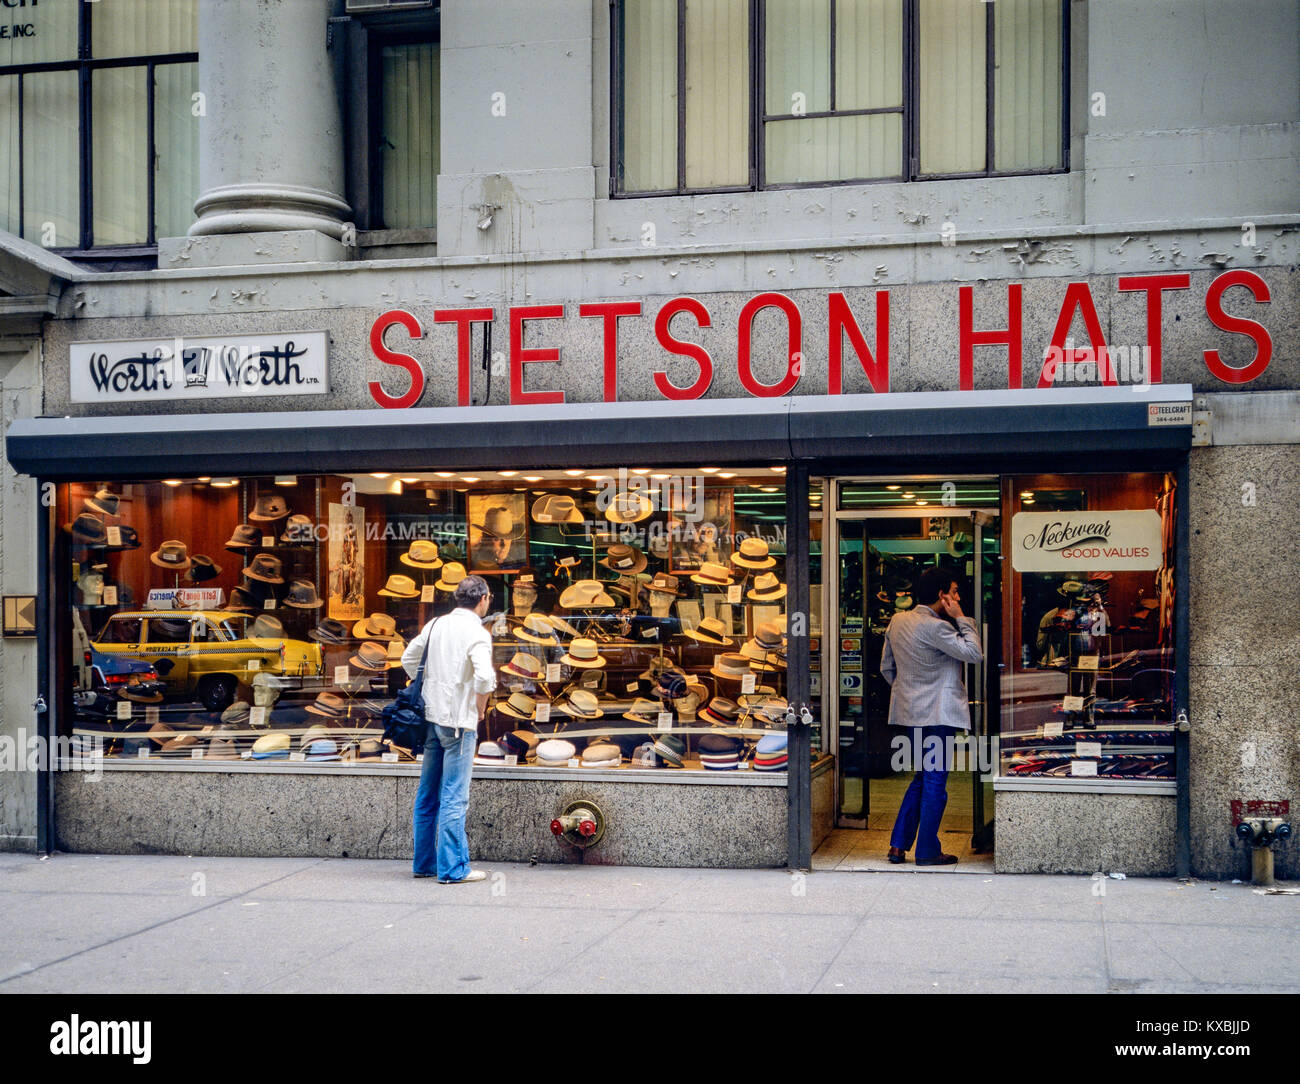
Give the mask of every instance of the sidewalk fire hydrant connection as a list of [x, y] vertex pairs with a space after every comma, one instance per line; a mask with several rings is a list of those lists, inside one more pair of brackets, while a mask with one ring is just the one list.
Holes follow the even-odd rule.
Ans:
[[1249, 818], [1237, 824], [1236, 835], [1251, 846], [1252, 862], [1252, 883], [1270, 887], [1274, 882], [1274, 860], [1273, 843], [1283, 842], [1291, 837], [1292, 825], [1280, 817], [1265, 818]]

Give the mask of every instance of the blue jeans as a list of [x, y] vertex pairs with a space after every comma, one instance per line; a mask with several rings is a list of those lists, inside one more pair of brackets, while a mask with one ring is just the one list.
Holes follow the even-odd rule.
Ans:
[[473, 759], [477, 742], [477, 730], [456, 730], [431, 723], [425, 749], [421, 779], [413, 809], [414, 850], [413, 873], [423, 876], [436, 875], [440, 881], [460, 881], [471, 872], [468, 842], [465, 827]]
[[[956, 732], [949, 726], [928, 726], [920, 729], [920, 740], [913, 739], [912, 750], [921, 749], [921, 762], [915, 765], [915, 773], [901, 803], [890, 840], [891, 846], [907, 851], [916, 843], [916, 860], [936, 859], [942, 852], [938, 831], [947, 800], [946, 782], [950, 766], [950, 742]], [[934, 752], [932, 738], [942, 742], [939, 751]]]

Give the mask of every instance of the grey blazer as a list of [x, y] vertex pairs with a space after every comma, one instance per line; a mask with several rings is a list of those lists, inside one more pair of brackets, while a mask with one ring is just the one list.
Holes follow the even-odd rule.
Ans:
[[962, 663], [979, 663], [983, 657], [974, 622], [968, 617], [961, 617], [958, 630], [927, 606], [919, 605], [912, 610], [898, 612], [891, 619], [886, 631], [880, 667], [881, 674], [892, 687], [888, 724], [896, 726], [917, 727], [939, 725], [967, 731], [971, 727]]

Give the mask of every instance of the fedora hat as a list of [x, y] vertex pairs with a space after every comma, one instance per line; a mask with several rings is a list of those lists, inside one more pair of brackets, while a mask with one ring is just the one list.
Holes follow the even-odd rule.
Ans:
[[101, 545], [107, 542], [107, 530], [103, 522], [95, 515], [83, 512], [72, 522], [64, 525], [64, 530], [80, 541], [86, 542], [92, 545]]
[[242, 571], [245, 577], [265, 583], [274, 584], [280, 584], [284, 583], [281, 559], [271, 554], [257, 554], [249, 565]]
[[568, 760], [577, 755], [576, 747], [569, 741], [561, 739], [551, 739], [539, 743], [537, 750], [537, 764], [553, 766], [567, 764]]
[[190, 732], [175, 734], [161, 745], [160, 751], [166, 753], [175, 752], [196, 746], [199, 742], [199, 734]]
[[692, 582], [703, 585], [720, 586], [729, 586], [732, 582], [732, 571], [720, 564], [709, 562], [705, 562], [698, 572], [691, 574]]
[[185, 572], [190, 568], [192, 563], [188, 555], [186, 545], [178, 540], [168, 540], [163, 542], [157, 550], [150, 554], [150, 561], [160, 567], [179, 572]]
[[621, 763], [622, 753], [619, 746], [607, 740], [600, 740], [589, 743], [582, 753], [581, 763], [584, 767], [614, 767]]
[[655, 573], [654, 577], [646, 586], [649, 591], [671, 594], [677, 597], [680, 593], [678, 577], [660, 571]]
[[312, 761], [335, 761], [341, 759], [338, 743], [334, 739], [327, 737], [318, 737], [305, 747], [306, 759]]
[[783, 645], [784, 639], [780, 625], [773, 621], [759, 623], [754, 631], [753, 640], [758, 646], [767, 651], [779, 651]]
[[293, 543], [309, 543], [313, 541], [315, 536], [315, 528], [310, 518], [302, 513], [290, 516], [285, 525], [285, 528], [280, 538], [280, 542]]
[[196, 583], [205, 582], [215, 578], [221, 574], [222, 570], [220, 566], [216, 565], [212, 559], [206, 555], [196, 554], [191, 559], [191, 566], [186, 575], [186, 579]]
[[85, 500], [85, 507], [103, 514], [116, 517], [119, 512], [119, 495], [111, 492], [106, 486], [97, 490], [94, 496]]
[[340, 621], [329, 618], [321, 618], [316, 627], [308, 631], [307, 635], [312, 641], [334, 644], [342, 644], [349, 638], [347, 626]]
[[572, 637], [576, 637], [580, 635], [579, 631], [571, 624], [567, 622], [564, 618], [557, 615], [549, 615], [548, 619], [552, 627], [559, 633]]
[[305, 710], [313, 714], [331, 718], [343, 718], [347, 704], [343, 698], [330, 692], [320, 692], [314, 702], [306, 706]]
[[639, 522], [649, 517], [653, 511], [653, 507], [649, 499], [639, 493], [627, 492], [619, 492], [613, 497], [604, 513], [606, 519], [611, 522], [621, 524]]
[[318, 597], [314, 583], [306, 579], [296, 579], [291, 582], [288, 594], [284, 601], [284, 605], [298, 609], [316, 609], [323, 605], [322, 600]]
[[240, 755], [233, 737], [222, 732], [215, 732], [209, 742], [205, 755], [205, 759], [212, 760], [237, 760], [241, 759]]
[[138, 675], [130, 675], [126, 683], [118, 689], [119, 696], [131, 702], [150, 704], [160, 703], [163, 699], [163, 695], [158, 684], [154, 682], [147, 682]]
[[534, 732], [520, 729], [512, 731], [497, 739], [498, 743], [507, 755], [514, 755], [522, 762], [534, 755], [541, 738]]
[[734, 653], [723, 653], [715, 656], [714, 663], [709, 672], [720, 679], [740, 681], [747, 674], [751, 672], [749, 659], [745, 655]]
[[420, 593], [419, 589], [412, 578], [403, 574], [391, 574], [388, 578], [384, 587], [378, 590], [377, 595], [402, 599], [416, 598]]
[[751, 638], [741, 645], [739, 653], [750, 661], [752, 670], [760, 672], [769, 672], [777, 668], [777, 655], [775, 651], [763, 647]]
[[484, 741], [479, 744], [472, 764], [483, 766], [504, 765], [505, 761], [505, 752], [501, 745], [494, 741]]
[[728, 630], [723, 621], [717, 618], [703, 618], [694, 629], [684, 630], [684, 635], [697, 641], [716, 646], [732, 646], [734, 642], [728, 634]]
[[644, 724], [653, 725], [657, 723], [658, 715], [662, 709], [662, 705], [655, 701], [643, 698], [636, 697], [630, 707], [623, 713], [623, 718], [633, 722]]
[[686, 750], [685, 742], [680, 738], [672, 734], [660, 734], [654, 742], [654, 751], [669, 767], [681, 767]]
[[383, 613], [372, 613], [367, 618], [357, 621], [352, 628], [352, 635], [356, 638], [364, 640], [390, 640], [398, 636], [395, 618]]
[[250, 521], [256, 523], [273, 523], [288, 516], [289, 510], [285, 498], [278, 494], [258, 496], [254, 509], [247, 515]]
[[483, 516], [483, 522], [471, 525], [484, 534], [494, 538], [515, 540], [523, 536], [524, 528], [522, 523], [516, 523], [510, 508], [503, 506], [495, 506], [487, 509]]
[[291, 735], [286, 731], [273, 731], [257, 738], [252, 747], [253, 758], [270, 758], [287, 756], [291, 743]]
[[569, 715], [580, 718], [591, 719], [601, 717], [604, 713], [597, 694], [587, 689], [575, 688], [569, 692], [566, 699], [558, 703], [559, 710]]
[[640, 572], [646, 568], [647, 562], [646, 556], [634, 546], [619, 543], [610, 546], [606, 553], [606, 557], [598, 563], [611, 570], [624, 575], [632, 575]]
[[606, 592], [603, 584], [595, 580], [585, 579], [574, 582], [561, 593], [559, 605], [566, 609], [582, 609], [611, 607], [615, 605], [613, 598]]
[[523, 620], [523, 624], [513, 629], [513, 634], [516, 639], [525, 642], [547, 646], [555, 645], [554, 627], [548, 617], [542, 614], [527, 614]]
[[706, 706], [698, 712], [698, 718], [712, 725], [726, 726], [735, 724], [741, 708], [735, 701], [728, 698], [714, 696]]
[[688, 688], [688, 680], [684, 674], [675, 670], [665, 670], [658, 675], [654, 695], [666, 700], [676, 700], [685, 696]]
[[245, 636], [250, 639], [265, 638], [284, 638], [287, 634], [282, 622], [272, 614], [266, 613], [260, 613], [248, 628]]
[[500, 668], [503, 672], [534, 681], [540, 681], [543, 675], [542, 664], [535, 656], [520, 652], [513, 654], [512, 659]]
[[387, 645], [370, 641], [361, 644], [354, 655], [350, 659], [350, 664], [364, 670], [378, 672], [387, 670], [392, 665], [389, 658]]
[[776, 563], [775, 558], [770, 556], [768, 543], [763, 539], [755, 537], [748, 537], [741, 541], [738, 549], [730, 558], [733, 564], [748, 569], [767, 569], [773, 567]]
[[220, 721], [222, 725], [234, 730], [238, 730], [250, 725], [251, 717], [251, 711], [248, 703], [236, 700], [221, 712]]
[[534, 716], [537, 703], [536, 699], [522, 692], [513, 692], [508, 699], [497, 704], [497, 710], [501, 713], [518, 720], [531, 721]]
[[329, 732], [326, 727], [320, 724], [314, 724], [310, 726], [300, 735], [298, 743], [300, 747], [304, 750], [314, 742], [318, 740], [329, 738]]
[[467, 575], [465, 568], [460, 562], [448, 562], [441, 567], [440, 576], [435, 585], [437, 589], [446, 592], [453, 592], [456, 587]]
[[236, 612], [253, 612], [262, 610], [262, 604], [254, 595], [243, 587], [237, 586], [231, 590], [230, 599], [225, 609]]
[[766, 572], [756, 577], [751, 588], [747, 593], [749, 598], [756, 601], [774, 601], [785, 597], [787, 593], [787, 588], [774, 573]]
[[583, 523], [584, 518], [572, 496], [559, 494], [548, 494], [541, 497], [533, 503], [530, 514], [534, 521], [540, 523]]
[[438, 547], [436, 543], [426, 540], [415, 540], [410, 543], [407, 553], [401, 554], [399, 560], [407, 566], [429, 570], [441, 568], [443, 564], [438, 555]]
[[594, 640], [586, 638], [579, 638], [571, 641], [566, 652], [561, 658], [562, 662], [577, 668], [589, 668], [602, 667], [606, 665], [606, 660], [599, 655], [597, 645]]
[[240, 524], [235, 527], [230, 538], [225, 544], [226, 549], [232, 551], [238, 551], [250, 548], [258, 548], [261, 544], [261, 534], [258, 529], [250, 524]]

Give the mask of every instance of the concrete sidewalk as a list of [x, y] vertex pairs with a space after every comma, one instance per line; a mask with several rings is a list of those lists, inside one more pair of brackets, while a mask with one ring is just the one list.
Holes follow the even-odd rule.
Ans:
[[7, 932], [0, 946], [0, 992], [368, 992], [372, 991], [693, 992], [1300, 992], [1300, 895], [1260, 895], [1248, 885], [1050, 876], [931, 877], [908, 874], [488, 865], [488, 882], [450, 887], [412, 878], [404, 861], [338, 860], [0, 854], [0, 902]]

